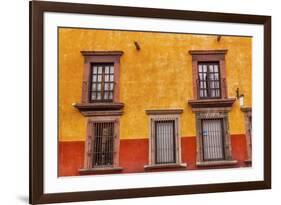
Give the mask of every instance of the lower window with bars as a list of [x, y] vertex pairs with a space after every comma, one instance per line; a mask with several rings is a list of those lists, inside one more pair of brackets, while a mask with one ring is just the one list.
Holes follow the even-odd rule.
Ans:
[[114, 163], [114, 122], [99, 122], [93, 124], [93, 149], [92, 166], [96, 168], [101, 167], [113, 167]]
[[175, 120], [167, 119], [163, 119], [159, 120], [154, 120], [153, 123], [153, 128], [154, 134], [153, 138], [154, 144], [153, 142], [154, 148], [153, 146], [154, 152], [154, 163], [157, 164], [167, 164], [176, 163], [176, 124]]
[[201, 122], [201, 130], [202, 144], [202, 148], [203, 160], [205, 161], [224, 160], [225, 158], [225, 151], [224, 134], [223, 119], [218, 119], [214, 118], [216, 119], [202, 119]]

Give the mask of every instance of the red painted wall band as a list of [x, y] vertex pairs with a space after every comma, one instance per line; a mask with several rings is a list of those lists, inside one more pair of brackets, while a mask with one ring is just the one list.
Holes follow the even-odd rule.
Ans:
[[79, 175], [78, 170], [79, 169], [83, 167], [84, 161], [84, 141], [77, 141], [73, 142], [59, 142], [59, 162], [58, 166], [59, 168], [58, 175], [61, 176], [74, 176]]
[[[129, 139], [127, 140], [120, 140], [119, 157], [119, 164], [123, 169], [122, 173], [133, 173], [144, 172], [144, 165], [148, 165], [149, 153], [149, 143], [148, 139]], [[84, 160], [84, 142], [82, 141], [74, 142], [59, 142], [59, 176], [72, 176], [79, 175], [78, 169], [83, 168]], [[181, 152], [182, 162], [187, 164], [187, 169], [199, 169], [196, 165], [196, 137], [181, 137]], [[233, 159], [237, 160], [238, 164], [233, 167], [237, 167], [246, 166], [244, 162], [247, 158], [247, 152], [246, 137], [242, 134], [237, 135], [231, 135], [231, 141], [232, 155]]]

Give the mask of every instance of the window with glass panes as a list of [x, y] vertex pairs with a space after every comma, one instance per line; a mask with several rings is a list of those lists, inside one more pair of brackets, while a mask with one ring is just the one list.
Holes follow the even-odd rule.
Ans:
[[89, 91], [90, 91], [89, 97], [89, 101], [92, 102], [111, 102], [113, 101], [114, 93], [114, 64], [112, 63], [106, 63], [98, 64], [94, 63], [91, 67], [91, 80], [90, 87]]
[[199, 61], [198, 66], [198, 83], [197, 81], [198, 94], [199, 98], [220, 98], [221, 96], [220, 74], [219, 69], [219, 62], [212, 62], [206, 63], [208, 62], [200, 63]]

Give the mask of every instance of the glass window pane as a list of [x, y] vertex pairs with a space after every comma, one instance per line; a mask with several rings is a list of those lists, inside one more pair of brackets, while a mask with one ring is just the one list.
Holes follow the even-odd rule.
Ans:
[[100, 100], [101, 98], [101, 93], [99, 92], [97, 92], [97, 100]]
[[109, 85], [110, 84], [106, 83], [104, 85], [104, 90], [109, 90]]
[[205, 89], [204, 92], [204, 97], [207, 97], [207, 89]]
[[110, 90], [113, 90], [114, 84], [115, 83], [110, 83]]
[[207, 72], [207, 65], [203, 65], [203, 72]]
[[218, 72], [218, 65], [214, 65], [214, 72]]
[[108, 82], [109, 80], [109, 75], [105, 75], [105, 82]]
[[96, 82], [97, 80], [97, 75], [93, 75], [92, 78], [92, 82]]
[[110, 73], [113, 74], [114, 72], [114, 66], [110, 66]]
[[207, 77], [207, 73], [203, 73], [203, 80], [207, 80], [206, 77]]
[[108, 74], [109, 72], [109, 66], [105, 66], [105, 73]]
[[93, 66], [93, 73], [96, 74], [97, 72], [97, 66]]
[[97, 93], [93, 92], [91, 94], [91, 100], [96, 100], [96, 94]]
[[101, 74], [102, 74], [102, 66], [99, 66], [98, 69], [98, 73]]
[[92, 91], [95, 91], [96, 89], [96, 84], [94, 82], [92, 85]]
[[209, 71], [212, 72], [213, 72], [213, 65], [209, 65]]
[[217, 80], [215, 83], [215, 88], [219, 88], [219, 82]]
[[108, 92], [104, 92], [104, 100], [107, 100], [108, 98]]
[[219, 75], [220, 74], [216, 73], [213, 75], [215, 76], [215, 80], [219, 80]]
[[219, 97], [220, 95], [220, 90], [218, 89], [216, 89], [216, 97]]
[[110, 92], [109, 93], [108, 99], [113, 99], [113, 94], [114, 93]]
[[97, 84], [97, 90], [100, 91], [101, 91], [101, 84], [99, 84], [101, 83]]
[[98, 82], [101, 82], [102, 80], [102, 75], [98, 75]]
[[110, 75], [110, 81], [113, 82], [114, 80], [114, 75]]

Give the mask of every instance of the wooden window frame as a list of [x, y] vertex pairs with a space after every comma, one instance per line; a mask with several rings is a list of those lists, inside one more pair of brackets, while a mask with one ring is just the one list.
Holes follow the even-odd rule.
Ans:
[[[119, 157], [120, 135], [120, 120], [118, 116], [107, 116], [105, 117], [93, 117], [88, 119], [87, 126], [87, 133], [85, 142], [84, 163], [84, 167], [78, 171], [81, 175], [86, 174], [95, 174], [112, 173], [121, 172], [123, 167], [119, 167]], [[109, 122], [113, 122], [114, 124], [114, 148], [113, 153], [114, 151], [113, 160], [113, 165], [109, 167], [94, 167], [93, 164], [93, 156], [92, 149], [94, 141], [93, 127], [95, 123], [106, 123]]]
[[[113, 66], [114, 69], [114, 64], [115, 63], [92, 63], [91, 66], [90, 70], [89, 89], [89, 93], [88, 95], [90, 104], [91, 103], [111, 103], [114, 101], [115, 83], [114, 74], [114, 70], [113, 71], [113, 75], [109, 70], [109, 73], [107, 74], [105, 72], [105, 67], [108, 66]], [[98, 73], [98, 69], [96, 74], [93, 73], [93, 68], [94, 66], [99, 67], [101, 66], [102, 68], [102, 74]], [[96, 99], [93, 100], [92, 98], [92, 94], [93, 92], [97, 94], [98, 93], [100, 93], [101, 99], [97, 99], [97, 95], [96, 94]], [[106, 82], [108, 85], [113, 83], [113, 87], [112, 90], [108, 89], [109, 90], [105, 90], [105, 86]], [[92, 81], [94, 80], [92, 79], [94, 75], [98, 78], [98, 76], [101, 76], [101, 80], [100, 82], [96, 81]], [[112, 98], [109, 98], [109, 94], [107, 99], [105, 99], [105, 92], [112, 93]], [[94, 92], [92, 88], [93, 84], [97, 85], [96, 86], [96, 90]], [[108, 78], [109, 81], [105, 81], [105, 76], [107, 75], [108, 76], [109, 80]], [[100, 91], [97, 89], [98, 85], [99, 83], [101, 87]], [[110, 82], [110, 77], [113, 76], [113, 81], [111, 81]]]
[[[271, 189], [272, 185], [272, 179], [271, 134], [271, 94], [272, 52], [271, 53], [272, 43], [271, 37], [272, 35], [272, 17], [268, 16], [228, 13], [190, 11], [155, 8], [147, 8], [115, 6], [72, 3], [37, 1], [29, 1], [30, 19], [30, 80], [30, 115], [30, 119], [29, 168], [30, 168], [29, 175], [29, 204], [36, 204], [98, 200], [102, 200], [143, 197], [149, 197], [185, 194], [191, 194], [254, 190]], [[191, 20], [210, 23], [215, 22], [223, 23], [227, 25], [233, 23], [240, 23], [251, 25], [258, 25], [261, 29], [263, 42], [262, 47], [263, 54], [259, 57], [263, 59], [263, 64], [260, 73], [263, 73], [261, 80], [264, 93], [262, 99], [264, 106], [263, 114], [262, 118], [264, 129], [261, 136], [265, 146], [260, 147], [263, 162], [259, 168], [262, 172], [264, 176], [248, 181], [234, 181], [222, 182], [215, 179], [213, 183], [207, 182], [199, 183], [196, 178], [194, 184], [182, 182], [181, 184], [175, 183], [151, 186], [152, 182], [145, 182], [146, 186], [142, 186], [134, 188], [125, 185], [122, 189], [113, 189], [101, 190], [92, 188], [86, 191], [78, 188], [69, 192], [65, 192], [55, 191], [51, 193], [45, 191], [46, 183], [46, 179], [45, 166], [46, 160], [44, 153], [46, 150], [44, 139], [50, 136], [43, 135], [45, 114], [44, 109], [44, 100], [48, 96], [44, 87], [44, 81], [46, 74], [49, 70], [43, 64], [51, 58], [44, 56], [44, 51], [46, 48], [45, 42], [44, 27], [46, 26], [45, 15], [49, 12], [55, 12], [59, 14], [72, 13], [83, 15], [85, 14], [90, 15], [117, 17], [164, 19], [171, 19], [171, 25], [175, 19], [183, 22]], [[216, 37], [214, 36], [212, 41], [219, 43], [221, 36]], [[161, 179], [166, 180], [165, 175], [161, 175]], [[136, 173], [134, 179], [138, 178]], [[174, 32], [179, 32], [177, 28]]]
[[92, 64], [99, 63], [113, 63], [114, 65], [114, 83], [115, 81], [113, 99], [111, 102], [104, 102], [107, 103], [118, 102], [119, 100], [120, 75], [120, 59], [123, 54], [123, 51], [81, 51], [82, 56], [83, 54], [84, 60], [84, 71], [83, 75], [82, 92], [81, 102], [84, 103], [100, 103], [98, 102], [91, 102], [90, 99], [89, 92], [90, 94], [91, 79], [90, 81], [91, 75], [91, 68]]
[[[198, 77], [198, 64], [200, 63], [213, 62], [217, 62], [219, 63], [220, 83], [221, 95], [219, 99], [224, 99], [228, 97], [227, 94], [226, 72], [225, 59], [225, 55], [227, 54], [227, 50], [190, 50], [189, 53], [191, 54], [192, 58], [192, 69], [193, 83], [193, 87], [194, 99], [196, 99], [200, 100], [201, 98], [199, 97], [197, 85]], [[212, 98], [206, 98], [209, 99], [214, 99]]]
[[[219, 108], [210, 108], [202, 109], [202, 108], [196, 112], [196, 139], [197, 149], [196, 164], [198, 167], [211, 166], [229, 165], [233, 165], [237, 164], [237, 160], [233, 160], [232, 158], [231, 143], [229, 129], [228, 113], [229, 109]], [[205, 161], [203, 157], [203, 151], [202, 128], [202, 120], [207, 120], [209, 119], [221, 119], [223, 123], [223, 130], [224, 154], [224, 159], [222, 160], [211, 160]]]
[[[204, 62], [200, 61], [199, 63], [198, 61], [198, 66], [201, 65], [206, 65], [207, 67], [207, 72], [199, 72], [197, 68], [197, 72], [198, 74], [196, 83], [197, 89], [197, 95], [199, 90], [198, 100], [199, 99], [220, 99], [222, 95], [222, 85], [223, 85], [221, 81], [220, 68], [219, 68], [220, 66], [218, 61], [208, 62]], [[214, 72], [210, 72], [209, 70], [209, 66], [212, 65], [216, 65], [218, 66], [218, 70], [219, 86], [218, 91], [219, 89], [219, 96], [215, 97], [211, 97], [210, 94], [211, 91], [212, 93], [212, 89], [216, 89], [215, 90], [218, 88], [211, 88], [209, 86], [209, 79], [205, 80], [200, 79], [199, 73], [206, 73], [206, 74], [208, 77], [210, 73], [216, 73]], [[205, 81], [206, 82], [206, 86], [207, 96], [201, 97], [200, 94], [201, 89], [202, 89], [200, 85], [201, 85], [201, 81]], [[214, 79], [213, 81], [215, 81]]]
[[[144, 166], [145, 170], [148, 171], [158, 169], [180, 168], [186, 168], [186, 163], [182, 163], [181, 152], [180, 135], [181, 137], [180, 128], [180, 115], [183, 111], [183, 109], [167, 109], [163, 110], [146, 110], [146, 114], [150, 117], [148, 117], [149, 121], [149, 164]], [[155, 154], [155, 135], [153, 131], [155, 128], [155, 122], [161, 121], [165, 121], [169, 120], [174, 121], [175, 141], [175, 163], [159, 164], [156, 163]]]

